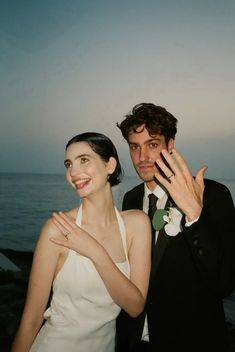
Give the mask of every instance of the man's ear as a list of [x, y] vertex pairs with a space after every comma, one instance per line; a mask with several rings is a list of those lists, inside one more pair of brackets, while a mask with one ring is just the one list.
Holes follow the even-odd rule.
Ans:
[[107, 170], [109, 175], [113, 174], [113, 172], [114, 172], [117, 165], [117, 162], [115, 158], [114, 157], [110, 157], [108, 162], [107, 163]]
[[174, 140], [175, 139], [171, 138], [168, 143], [167, 148], [169, 153], [171, 153], [171, 152], [174, 147]]

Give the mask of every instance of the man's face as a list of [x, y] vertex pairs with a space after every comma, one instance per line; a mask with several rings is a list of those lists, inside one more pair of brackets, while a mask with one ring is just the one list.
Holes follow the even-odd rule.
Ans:
[[143, 125], [136, 129], [138, 133], [134, 132], [130, 132], [128, 137], [128, 141], [130, 150], [130, 155], [134, 166], [139, 176], [147, 185], [150, 190], [152, 190], [156, 187], [156, 183], [154, 177], [156, 171], [155, 160], [160, 156], [160, 152], [164, 149], [171, 150], [174, 145], [174, 141], [172, 138], [166, 145], [165, 137], [161, 135], [150, 136], [146, 128]]

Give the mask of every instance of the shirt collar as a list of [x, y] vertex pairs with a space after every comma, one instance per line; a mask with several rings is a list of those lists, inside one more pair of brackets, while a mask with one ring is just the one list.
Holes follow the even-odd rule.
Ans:
[[162, 199], [166, 194], [165, 190], [159, 185], [157, 185], [153, 191], [150, 191], [145, 183], [144, 184], [144, 193], [146, 198], [147, 198], [149, 194], [153, 193], [158, 199]]

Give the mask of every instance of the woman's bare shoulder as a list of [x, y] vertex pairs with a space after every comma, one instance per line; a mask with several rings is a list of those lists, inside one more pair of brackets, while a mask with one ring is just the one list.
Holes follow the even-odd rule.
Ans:
[[139, 232], [139, 230], [141, 231], [146, 228], [149, 227], [150, 221], [148, 216], [144, 211], [136, 209], [132, 209], [130, 210], [122, 211], [121, 214], [123, 218], [126, 228], [128, 232], [133, 232], [133, 229], [135, 233]]
[[148, 242], [150, 238], [151, 231], [150, 220], [148, 216], [144, 211], [135, 209], [131, 209], [133, 210], [129, 210], [121, 212], [122, 217], [125, 225], [128, 243], [128, 248], [130, 248], [133, 242], [137, 240], [137, 243], [139, 240], [143, 241], [143, 237]]
[[137, 209], [129, 209], [131, 210], [126, 210], [121, 212], [121, 214], [124, 220], [127, 221], [134, 221], [132, 220], [141, 221], [149, 221], [149, 217], [148, 216], [144, 211]]
[[[49, 218], [48, 218], [42, 226], [41, 231], [41, 235], [45, 235], [54, 236], [61, 235], [61, 232], [55, 224], [54, 220], [53, 219], [53, 215]], [[74, 219], [76, 219], [76, 215], [77, 215], [78, 208], [74, 208], [70, 210], [65, 212], [67, 215]]]
[[77, 206], [76, 208], [70, 209], [70, 210], [65, 212], [65, 214], [72, 218], [74, 220], [76, 220], [78, 211], [79, 208]]

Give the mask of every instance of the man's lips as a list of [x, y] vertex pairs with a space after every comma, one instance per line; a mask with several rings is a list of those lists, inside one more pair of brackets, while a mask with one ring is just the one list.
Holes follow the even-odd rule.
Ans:
[[141, 164], [137, 165], [138, 170], [142, 171], [144, 172], [152, 170], [151, 171], [155, 168], [155, 165], [151, 163], [152, 164]]

